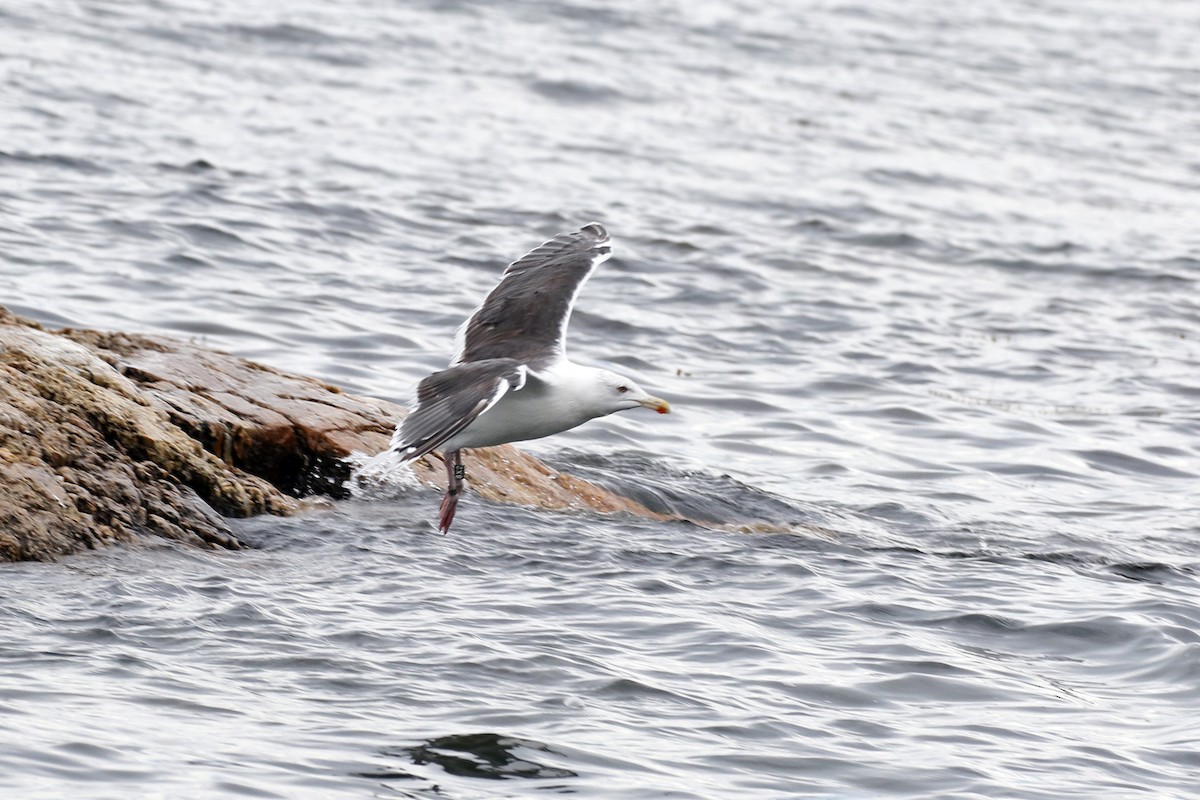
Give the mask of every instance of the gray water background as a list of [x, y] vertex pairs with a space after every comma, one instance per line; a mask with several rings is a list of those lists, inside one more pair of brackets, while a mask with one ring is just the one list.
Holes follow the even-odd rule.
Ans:
[[1200, 412], [1200, 6], [1187, 1], [646, 3], [11, 1], [0, 4], [0, 303], [49, 324], [174, 334], [396, 401], [451, 354], [453, 331], [510, 260], [552, 234], [598, 219], [612, 231], [616, 255], [589, 283], [572, 321], [572, 357], [626, 371], [674, 404], [674, 415], [622, 414], [529, 447], [552, 463], [692, 516], [794, 527], [791, 533], [747, 534], [616, 517], [540, 512], [465, 499], [452, 536], [435, 535], [437, 491], [396, 491], [302, 517], [239, 523], [259, 551], [206, 554], [147, 542], [61, 562], [0, 566], [0, 796], [18, 798], [396, 797], [781, 798], [1196, 798], [1200, 763]]

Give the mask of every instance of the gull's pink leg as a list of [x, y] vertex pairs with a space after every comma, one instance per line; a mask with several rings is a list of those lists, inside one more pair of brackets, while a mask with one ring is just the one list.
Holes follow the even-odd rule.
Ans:
[[439, 530], [444, 534], [448, 531], [454, 518], [459, 495], [462, 491], [465, 474], [461, 458], [461, 451], [455, 450], [444, 454], [444, 460], [447, 467], [447, 473], [448, 477], [447, 490], [440, 507]]

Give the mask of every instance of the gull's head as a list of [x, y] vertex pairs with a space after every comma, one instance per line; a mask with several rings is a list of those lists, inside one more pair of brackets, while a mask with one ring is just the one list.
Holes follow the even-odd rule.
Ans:
[[600, 404], [603, 408], [602, 414], [609, 414], [625, 410], [641, 407], [649, 408], [661, 414], [669, 413], [670, 407], [667, 401], [649, 394], [627, 377], [605, 370], [595, 370], [596, 389]]

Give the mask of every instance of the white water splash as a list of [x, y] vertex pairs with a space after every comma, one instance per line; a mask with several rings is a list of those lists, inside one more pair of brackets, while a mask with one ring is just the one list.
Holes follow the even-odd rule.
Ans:
[[356, 450], [342, 460], [353, 468], [347, 485], [353, 497], [361, 499], [382, 499], [405, 495], [422, 485], [407, 462], [401, 462], [395, 452], [390, 448], [372, 457]]

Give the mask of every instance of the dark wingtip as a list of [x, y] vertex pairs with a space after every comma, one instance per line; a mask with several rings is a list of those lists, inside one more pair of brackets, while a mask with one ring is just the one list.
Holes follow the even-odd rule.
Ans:
[[596, 238], [598, 242], [604, 242], [610, 238], [607, 231], [599, 222], [591, 222], [581, 228], [581, 232], [588, 234]]

